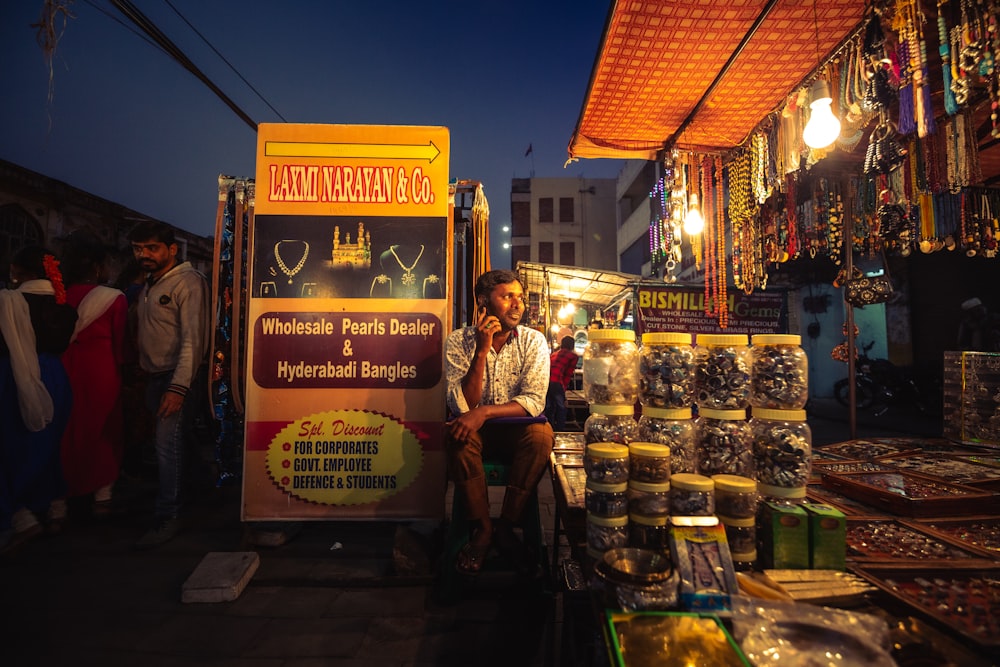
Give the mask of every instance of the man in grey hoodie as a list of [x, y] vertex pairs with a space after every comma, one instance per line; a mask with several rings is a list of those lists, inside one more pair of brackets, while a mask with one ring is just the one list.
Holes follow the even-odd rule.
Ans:
[[164, 223], [145, 221], [136, 225], [127, 235], [136, 259], [148, 278], [139, 296], [137, 309], [139, 361], [141, 368], [149, 374], [146, 397], [148, 407], [155, 416], [155, 444], [158, 466], [159, 486], [155, 502], [153, 526], [135, 543], [137, 548], [152, 548], [171, 540], [179, 530], [182, 503], [185, 451], [199, 402], [205, 400], [203, 366], [207, 360], [209, 328], [209, 291], [205, 277], [188, 262], [180, 262], [177, 256], [178, 248], [173, 229]]

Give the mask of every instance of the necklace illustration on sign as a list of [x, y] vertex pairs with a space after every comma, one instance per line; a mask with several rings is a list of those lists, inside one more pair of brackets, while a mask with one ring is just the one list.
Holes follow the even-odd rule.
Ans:
[[415, 284], [416, 279], [413, 273], [413, 270], [421, 258], [425, 248], [424, 245], [420, 245], [420, 250], [416, 258], [410, 266], [408, 267], [402, 262], [396, 252], [398, 246], [390, 246], [390, 251], [404, 272], [401, 279], [402, 284], [408, 286]]
[[[297, 274], [303, 268], [309, 253], [309, 243], [304, 241], [294, 240], [281, 240], [274, 244], [274, 256], [279, 269], [288, 277], [288, 284], [293, 284], [293, 276]], [[294, 244], [301, 243], [304, 247], [301, 257], [296, 265], [290, 270], [281, 257], [279, 249], [283, 244]]]

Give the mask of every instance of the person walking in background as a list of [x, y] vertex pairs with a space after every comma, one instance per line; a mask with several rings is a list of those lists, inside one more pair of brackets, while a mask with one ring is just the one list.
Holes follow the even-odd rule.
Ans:
[[65, 483], [62, 476], [59, 455], [60, 440], [70, 414], [72, 395], [68, 378], [59, 357], [67, 349], [77, 316], [76, 311], [68, 305], [57, 261], [52, 253], [38, 246], [28, 246], [15, 253], [10, 266], [10, 281], [15, 290], [0, 290], [0, 454], [0, 551], [9, 552], [36, 536], [43, 530], [38, 516], [49, 511], [52, 501], [65, 495]]
[[139, 296], [137, 312], [139, 358], [142, 369], [149, 374], [146, 395], [148, 407], [155, 416], [155, 445], [157, 457], [159, 485], [156, 495], [153, 526], [135, 543], [137, 548], [145, 549], [155, 547], [172, 539], [180, 529], [187, 448], [199, 402], [205, 400], [205, 366], [208, 347], [209, 319], [209, 296], [206, 278], [188, 262], [180, 262], [177, 256], [178, 248], [173, 229], [164, 223], [145, 221], [137, 224], [127, 235], [136, 258], [148, 279]]
[[68, 303], [77, 309], [78, 317], [70, 345], [62, 357], [72, 388], [74, 399], [70, 418], [62, 438], [61, 457], [69, 497], [93, 495], [93, 514], [104, 517], [111, 511], [112, 489], [120, 473], [123, 448], [123, 416], [121, 395], [127, 311], [126, 297], [122, 291], [105, 285], [107, 252], [101, 240], [93, 233], [79, 230], [69, 235], [63, 245], [63, 272]]
[[1000, 352], [1000, 317], [990, 312], [979, 298], [974, 297], [964, 301], [961, 305], [962, 313], [957, 339], [958, 349], [962, 351]]
[[561, 340], [559, 348], [550, 355], [550, 375], [546, 401], [545, 413], [555, 431], [564, 431], [567, 413], [566, 398], [566, 391], [570, 388], [579, 357], [574, 352], [575, 342], [573, 336], [564, 336]]

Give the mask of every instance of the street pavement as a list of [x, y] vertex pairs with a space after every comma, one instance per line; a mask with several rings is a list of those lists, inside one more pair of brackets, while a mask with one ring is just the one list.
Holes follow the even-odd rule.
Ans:
[[[291, 539], [281, 546], [261, 546], [261, 536], [283, 535], [274, 525], [250, 527], [241, 523], [239, 485], [217, 488], [208, 485], [194, 492], [185, 530], [171, 542], [150, 551], [136, 551], [132, 544], [145, 530], [154, 487], [152, 472], [122, 482], [123, 497], [129, 497], [125, 512], [102, 520], [91, 516], [87, 507], [71, 504], [70, 520], [59, 534], [41, 536], [0, 560], [0, 588], [5, 620], [0, 625], [0, 666], [133, 666], [225, 665], [263, 667], [389, 667], [467, 665], [540, 665], [577, 664], [602, 664], [603, 656], [595, 655], [593, 631], [573, 624], [566, 597], [519, 579], [507, 572], [489, 573], [466, 583], [457, 600], [442, 599], [434, 575], [443, 537], [443, 522], [322, 521], [283, 525]], [[207, 553], [257, 552], [260, 566], [235, 601], [208, 603], [182, 603], [182, 587]], [[880, 417], [860, 416], [858, 437], [903, 435], [940, 436], [941, 422], [890, 412]], [[849, 439], [845, 410], [831, 401], [811, 403], [809, 422], [817, 445]], [[548, 476], [540, 485], [539, 498], [547, 544], [552, 545], [555, 506]], [[567, 555], [566, 544], [557, 548], [556, 563]], [[502, 489], [490, 489], [497, 510]], [[447, 493], [443, 506], [450, 509], [451, 495]]]

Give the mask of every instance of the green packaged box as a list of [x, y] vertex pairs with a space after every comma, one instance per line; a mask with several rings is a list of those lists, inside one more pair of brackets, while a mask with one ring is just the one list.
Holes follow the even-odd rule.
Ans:
[[811, 569], [821, 569], [846, 570], [846, 522], [845, 515], [840, 511], [828, 505], [807, 503], [803, 505], [809, 518], [810, 558]]
[[803, 507], [768, 501], [760, 504], [760, 519], [758, 523], [758, 560], [763, 569], [806, 569], [810, 568], [809, 533], [808, 515]]

